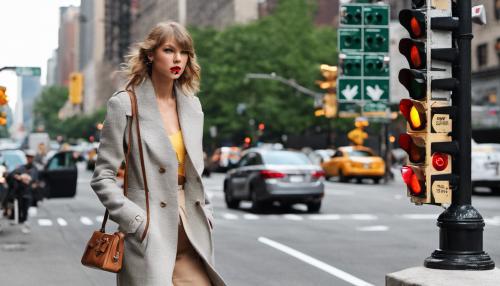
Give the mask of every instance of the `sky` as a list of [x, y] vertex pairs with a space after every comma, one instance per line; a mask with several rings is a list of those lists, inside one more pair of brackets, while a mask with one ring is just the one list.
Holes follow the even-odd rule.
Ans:
[[[41, 82], [45, 85], [46, 79], [47, 62], [58, 45], [59, 7], [64, 6], [80, 6], [80, 0], [0, 0], [0, 67], [9, 66], [34, 66], [42, 68]], [[4, 71], [0, 73], [0, 85], [7, 86], [7, 93], [10, 99], [9, 106], [14, 107], [17, 90], [17, 78], [13, 72], [8, 72]]]

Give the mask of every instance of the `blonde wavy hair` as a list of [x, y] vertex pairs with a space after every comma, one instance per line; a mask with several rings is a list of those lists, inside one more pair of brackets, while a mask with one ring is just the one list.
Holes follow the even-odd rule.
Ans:
[[145, 40], [136, 44], [130, 54], [126, 56], [127, 61], [122, 66], [122, 70], [127, 74], [128, 80], [126, 85], [126, 89], [132, 89], [141, 84], [146, 78], [151, 76], [151, 65], [148, 65], [149, 60], [147, 55], [153, 52], [167, 41], [173, 39], [179, 46], [182, 50], [187, 51], [189, 56], [184, 72], [176, 81], [180, 86], [183, 91], [187, 94], [193, 94], [199, 91], [200, 81], [200, 75], [201, 69], [197, 61], [192, 39], [187, 30], [181, 25], [172, 21], [158, 23], [149, 33]]

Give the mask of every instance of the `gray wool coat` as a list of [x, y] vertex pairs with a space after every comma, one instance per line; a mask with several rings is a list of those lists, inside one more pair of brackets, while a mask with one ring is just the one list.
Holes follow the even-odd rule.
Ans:
[[[123, 286], [159, 286], [172, 285], [172, 276], [176, 257], [179, 221], [177, 184], [178, 164], [176, 154], [165, 131], [157, 105], [152, 83], [147, 79], [135, 89], [137, 100], [146, 175], [149, 192], [150, 214], [150, 223], [147, 235], [141, 243], [140, 239], [146, 224], [146, 213], [145, 196], [137, 140], [135, 118], [132, 131], [131, 157], [129, 163], [129, 183], [127, 197], [116, 183], [117, 168], [125, 157], [125, 148], [128, 143], [128, 128], [130, 128], [131, 104], [129, 96], [126, 91], [118, 92], [108, 101], [107, 113], [102, 131], [97, 161], [91, 184], [101, 202], [109, 211], [111, 219], [119, 225], [119, 229], [126, 234], [123, 267], [117, 277], [117, 284]], [[212, 233], [213, 219], [211, 206], [205, 195], [201, 176], [204, 166], [202, 146], [203, 123], [204, 117], [199, 99], [195, 96], [184, 94], [180, 88], [175, 86], [179, 120], [187, 152], [185, 168], [186, 181], [185, 186], [187, 222], [185, 230], [192, 244], [202, 258], [214, 286], [226, 285], [214, 267], [214, 245]]]

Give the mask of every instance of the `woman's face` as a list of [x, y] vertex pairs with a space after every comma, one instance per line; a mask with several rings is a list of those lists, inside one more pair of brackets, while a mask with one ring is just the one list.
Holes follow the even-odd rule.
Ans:
[[152, 66], [152, 70], [153, 74], [156, 73], [163, 77], [166, 77], [173, 80], [177, 79], [181, 76], [184, 71], [188, 61], [189, 57], [189, 52], [181, 49], [177, 43], [173, 40], [168, 40], [162, 45], [157, 48], [152, 54], [148, 56], [149, 60], [153, 62]]

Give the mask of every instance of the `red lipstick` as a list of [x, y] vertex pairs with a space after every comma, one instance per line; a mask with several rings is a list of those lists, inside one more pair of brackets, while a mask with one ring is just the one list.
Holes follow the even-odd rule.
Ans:
[[181, 67], [177, 66], [173, 66], [175, 67], [170, 68], [170, 71], [175, 74], [176, 74], [176, 75], [180, 73], [181, 69]]

